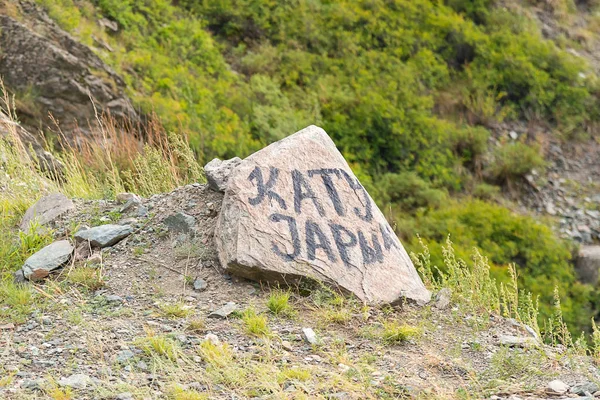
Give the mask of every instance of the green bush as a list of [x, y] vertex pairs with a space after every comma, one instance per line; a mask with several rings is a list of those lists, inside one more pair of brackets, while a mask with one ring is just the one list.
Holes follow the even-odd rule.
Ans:
[[380, 194], [379, 198], [382, 205], [393, 204], [398, 205], [405, 210], [412, 210], [423, 207], [439, 207], [448, 197], [447, 193], [443, 190], [432, 188], [429, 183], [422, 179], [415, 172], [405, 172], [398, 174], [393, 174], [389, 173], [382, 176], [377, 185]]
[[[503, 207], [476, 200], [452, 201], [438, 210], [418, 214], [414, 221], [414, 229], [427, 242], [431, 254], [432, 264], [442, 267], [444, 263], [442, 247], [450, 233], [458, 257], [468, 260], [473, 248], [479, 249], [481, 253], [487, 256], [492, 266], [492, 275], [499, 281], [509, 281], [508, 264], [516, 264], [519, 284], [524, 289], [540, 296], [540, 308], [543, 318], [552, 316], [553, 293], [551, 288], [558, 286], [563, 304], [565, 319], [575, 332], [588, 327], [593, 311], [596, 294], [591, 286], [578, 283], [571, 262], [571, 249], [568, 243], [556, 237], [549, 226], [540, 224], [533, 218], [515, 214]], [[408, 248], [416, 252], [420, 251], [420, 246], [416, 238], [409, 236], [404, 238]]]
[[520, 142], [516, 142], [503, 145], [494, 149], [492, 162], [486, 168], [485, 173], [490, 180], [500, 183], [506, 183], [523, 177], [534, 169], [544, 168], [545, 162], [540, 153], [538, 148], [530, 146]]

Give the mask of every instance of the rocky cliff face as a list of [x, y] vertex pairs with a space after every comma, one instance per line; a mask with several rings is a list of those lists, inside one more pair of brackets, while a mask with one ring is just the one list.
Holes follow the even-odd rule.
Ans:
[[116, 119], [127, 118], [136, 121], [139, 117], [124, 92], [124, 81], [86, 46], [78, 42], [54, 23], [46, 14], [34, 4], [22, 0], [18, 5], [18, 16], [0, 15], [0, 74], [8, 90], [15, 93], [22, 98], [27, 98], [29, 103], [27, 107], [17, 107], [24, 126], [32, 130], [57, 128], [49, 117], [49, 113], [58, 121], [61, 131], [68, 137], [72, 136], [78, 126], [84, 134], [91, 134], [87, 123], [95, 119], [95, 106], [99, 112], [108, 111]]

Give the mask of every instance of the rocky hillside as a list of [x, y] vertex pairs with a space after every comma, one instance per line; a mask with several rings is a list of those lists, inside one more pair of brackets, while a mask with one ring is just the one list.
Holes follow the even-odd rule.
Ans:
[[[550, 346], [542, 344], [537, 329], [485, 309], [483, 302], [459, 287], [437, 291], [434, 301], [424, 307], [383, 308], [366, 306], [355, 298], [343, 296], [325, 286], [301, 283], [291, 290], [256, 283], [221, 273], [213, 235], [223, 195], [204, 184], [195, 184], [145, 199], [129, 194], [120, 194], [117, 201], [42, 200], [36, 205], [54, 242], [81, 240], [80, 227], [91, 227], [70, 258], [62, 268], [29, 279], [46, 281], [27, 288], [27, 303], [13, 288], [0, 299], [0, 366], [0, 395], [7, 399], [283, 399], [313, 398], [336, 399], [397, 398], [436, 399], [591, 399], [598, 391], [599, 371], [581, 347]], [[55, 255], [43, 257], [44, 264], [57, 260], [61, 250], [54, 248]], [[34, 256], [25, 263], [44, 268]]]

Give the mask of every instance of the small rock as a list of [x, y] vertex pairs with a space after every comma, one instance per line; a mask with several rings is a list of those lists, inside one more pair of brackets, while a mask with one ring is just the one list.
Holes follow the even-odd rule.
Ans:
[[34, 279], [41, 277], [45, 274], [47, 275], [49, 272], [59, 268], [68, 262], [74, 250], [74, 248], [68, 240], [62, 240], [53, 243], [45, 247], [28, 258], [22, 268], [24, 277], [30, 279], [35, 270], [43, 270], [36, 273]]
[[74, 203], [68, 198], [62, 194], [58, 193], [54, 193], [43, 197], [39, 200], [27, 210], [22, 219], [20, 225], [21, 230], [26, 231], [30, 228], [30, 224], [34, 221], [40, 225], [45, 225], [53, 221], [62, 215], [74, 209], [75, 207]]
[[86, 263], [89, 266], [99, 265], [102, 264], [102, 260], [103, 260], [101, 253], [95, 253], [93, 254], [87, 258]]
[[316, 335], [312, 328], [302, 328], [303, 339], [304, 338], [306, 342], [312, 345], [316, 345], [318, 342], [317, 336]]
[[117, 354], [116, 359], [119, 363], [124, 363], [128, 361], [134, 357], [136, 355], [130, 350], [122, 350]]
[[117, 295], [107, 295], [103, 297], [105, 297], [106, 301], [114, 303], [123, 303], [123, 298]]
[[48, 316], [42, 316], [41, 321], [43, 326], [44, 325], [51, 325], [52, 323], [52, 319]]
[[289, 352], [292, 352], [293, 350], [293, 348], [290, 342], [283, 340], [281, 343], [283, 349]]
[[199, 291], [203, 291], [207, 289], [207, 282], [201, 278], [196, 278], [194, 281], [193, 286], [195, 290]]
[[169, 231], [176, 232], [184, 233], [188, 233], [192, 232], [196, 222], [195, 218], [182, 212], [178, 212], [177, 214], [171, 215], [164, 220], [164, 224], [168, 227]]
[[30, 380], [25, 380], [21, 385], [22, 388], [30, 390], [42, 390], [44, 387], [46, 382], [44, 378], [40, 378], [36, 379]]
[[131, 200], [136, 200], [141, 203], [141, 199], [138, 195], [131, 193], [121, 193], [117, 194], [116, 199], [118, 203], [126, 203]]
[[128, 392], [123, 392], [125, 393], [121, 393], [116, 396], [115, 400], [133, 400], [133, 396], [132, 393]]
[[436, 295], [435, 300], [434, 307], [440, 310], [447, 309], [450, 304], [452, 291], [448, 288], [442, 288]]
[[507, 335], [501, 335], [498, 342], [502, 345], [512, 347], [520, 347], [524, 348], [533, 347], [537, 346], [537, 342], [533, 338], [527, 337], [519, 337]]
[[237, 309], [237, 304], [233, 302], [229, 302], [224, 305], [224, 306], [217, 310], [212, 312], [208, 315], [208, 318], [226, 318]]
[[142, 206], [141, 200], [138, 198], [133, 198], [129, 200], [120, 208], [120, 213], [128, 213], [129, 211], [136, 210], [141, 206]]
[[205, 165], [204, 169], [209, 187], [213, 190], [224, 192], [227, 186], [227, 182], [231, 173], [242, 161], [239, 157], [237, 157], [223, 161], [217, 158], [214, 159]]
[[549, 382], [547, 386], [548, 391], [552, 393], [562, 394], [566, 393], [569, 389], [569, 386], [562, 381], [560, 380], [552, 380], [554, 381]]
[[14, 283], [18, 284], [22, 284], [27, 282], [27, 280], [24, 275], [24, 273], [22, 269], [18, 269], [20, 270], [14, 272], [13, 275], [13, 277]]
[[578, 384], [577, 384], [572, 387], [571, 386], [570, 392], [577, 395], [582, 396], [588, 396], [597, 391], [600, 389], [598, 385], [592, 382], [586, 382]]
[[216, 345], [220, 344], [220, 341], [217, 335], [210, 333], [205, 336], [204, 340]]
[[516, 140], [518, 137], [518, 133], [513, 130], [512, 129], [509, 133], [509, 135], [512, 140]]
[[59, 386], [66, 387], [70, 387], [74, 389], [85, 389], [89, 385], [93, 383], [91, 378], [87, 375], [83, 374], [75, 374], [65, 378], [61, 378], [58, 382]]
[[133, 230], [131, 226], [127, 225], [121, 225], [105, 224], [107, 225], [102, 225], [91, 228], [78, 231], [75, 235], [75, 239], [79, 241], [89, 241], [92, 246], [102, 248], [114, 245], [118, 242], [131, 234]]

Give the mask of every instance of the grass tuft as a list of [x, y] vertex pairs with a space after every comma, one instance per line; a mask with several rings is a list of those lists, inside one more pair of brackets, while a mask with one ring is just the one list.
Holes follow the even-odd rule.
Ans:
[[267, 306], [270, 311], [275, 315], [280, 316], [291, 316], [294, 314], [294, 310], [290, 303], [291, 294], [289, 291], [275, 290], [270, 295], [267, 301]]
[[244, 325], [246, 331], [250, 334], [256, 336], [270, 336], [271, 332], [268, 326], [268, 320], [266, 316], [261, 314], [257, 314], [255, 310], [251, 308], [244, 310], [241, 318]]
[[381, 337], [385, 343], [392, 344], [404, 342], [416, 337], [420, 335], [421, 331], [419, 328], [407, 325], [401, 324], [395, 321], [388, 321], [384, 323], [383, 332], [381, 333]]
[[104, 277], [103, 277], [101, 269], [94, 268], [90, 267], [80, 267], [72, 269], [67, 276], [67, 281], [72, 284], [77, 285], [86, 289], [90, 291], [95, 291], [101, 288], [105, 285]]
[[189, 307], [184, 304], [180, 302], [175, 303], [164, 303], [159, 305], [159, 309], [164, 316], [171, 318], [184, 318], [190, 315], [192, 311]]

